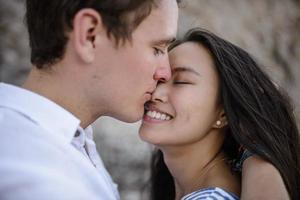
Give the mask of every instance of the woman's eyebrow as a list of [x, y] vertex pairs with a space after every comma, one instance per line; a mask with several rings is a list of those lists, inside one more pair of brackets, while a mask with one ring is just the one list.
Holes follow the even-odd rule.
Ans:
[[185, 66], [181, 66], [183, 67], [177, 67], [172, 69], [172, 74], [183, 72], [189, 72], [194, 74], [198, 76], [200, 76], [200, 73], [199, 73], [192, 68]]

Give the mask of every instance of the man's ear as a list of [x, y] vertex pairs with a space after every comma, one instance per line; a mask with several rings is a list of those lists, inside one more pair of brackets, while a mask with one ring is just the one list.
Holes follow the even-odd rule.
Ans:
[[226, 115], [224, 111], [224, 110], [223, 108], [220, 112], [216, 121], [213, 125], [213, 128], [222, 128], [228, 125], [228, 123]]
[[82, 61], [86, 63], [90, 63], [94, 61], [96, 54], [95, 50], [96, 46], [96, 40], [99, 33], [101, 33], [107, 30], [103, 30], [104, 28], [100, 14], [96, 11], [92, 9], [88, 8], [80, 10], [76, 15], [75, 15], [73, 23], [73, 45], [77, 54]]

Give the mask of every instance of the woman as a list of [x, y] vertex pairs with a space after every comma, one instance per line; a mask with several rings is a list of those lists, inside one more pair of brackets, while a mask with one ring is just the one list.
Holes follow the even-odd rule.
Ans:
[[233, 163], [240, 159], [240, 146], [274, 165], [280, 173], [287, 191], [286, 198], [299, 199], [299, 174], [299, 135], [291, 107], [287, 99], [260, 69], [248, 53], [236, 46], [202, 29], [193, 29], [187, 33], [183, 40], [177, 42], [170, 49], [170, 62], [172, 69], [172, 77], [169, 82], [160, 82], [150, 101], [145, 106], [145, 114], [140, 131], [140, 137], [145, 141], [155, 145], [158, 149], [154, 154], [152, 166], [152, 199], [175, 200], [201, 199], [205, 197], [212, 199], [238, 199], [240, 195], [240, 180], [239, 173], [233, 170]]

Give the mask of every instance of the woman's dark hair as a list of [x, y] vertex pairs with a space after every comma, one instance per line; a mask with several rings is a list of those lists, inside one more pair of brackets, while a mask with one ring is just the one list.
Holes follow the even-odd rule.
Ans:
[[[195, 42], [205, 47], [211, 54], [220, 79], [220, 92], [222, 102], [228, 121], [227, 137], [224, 142], [224, 149], [232, 153], [231, 158], [236, 156], [235, 152], [237, 148], [237, 144], [242, 146], [274, 165], [279, 171], [292, 200], [296, 200], [300, 199], [300, 185], [299, 134], [295, 120], [293, 109], [286, 94], [281, 91], [259, 67], [258, 65], [248, 53], [242, 49], [223, 39], [205, 30], [198, 28], [190, 30], [183, 39], [178, 41], [171, 46], [170, 50], [183, 43], [188, 42]], [[175, 198], [175, 189], [173, 179], [164, 162], [162, 152], [158, 150], [153, 153], [151, 168], [151, 199], [156, 200], [170, 200]]]
[[[55, 63], [63, 57], [66, 44], [68, 39], [66, 33], [73, 28], [72, 25], [73, 19], [77, 12], [84, 8], [91, 8], [97, 11], [101, 14], [103, 24], [106, 26], [108, 36], [112, 35], [116, 39], [117, 45], [120, 40], [124, 41], [131, 38], [131, 33], [151, 12], [152, 8], [158, 5], [160, 0], [77, 0], [51, 0], [46, 2], [39, 0], [26, 0], [26, 20], [28, 28], [29, 38], [31, 50], [31, 62], [39, 68]], [[133, 18], [128, 19], [127, 15], [132, 13], [134, 12]]]

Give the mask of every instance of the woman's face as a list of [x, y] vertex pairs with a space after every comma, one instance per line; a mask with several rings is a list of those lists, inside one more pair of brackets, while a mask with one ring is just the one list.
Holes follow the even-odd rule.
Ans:
[[216, 122], [219, 118], [223, 110], [220, 104], [219, 93], [219, 78], [210, 53], [200, 44], [193, 42], [186, 42], [172, 49], [169, 56], [172, 72], [172, 79], [165, 83], [159, 83], [157, 88], [153, 94], [151, 102], [147, 103], [145, 107], [145, 113], [139, 133], [141, 138], [145, 141], [160, 146], [165, 146], [184, 145], [201, 141], [204, 138], [215, 128]]

